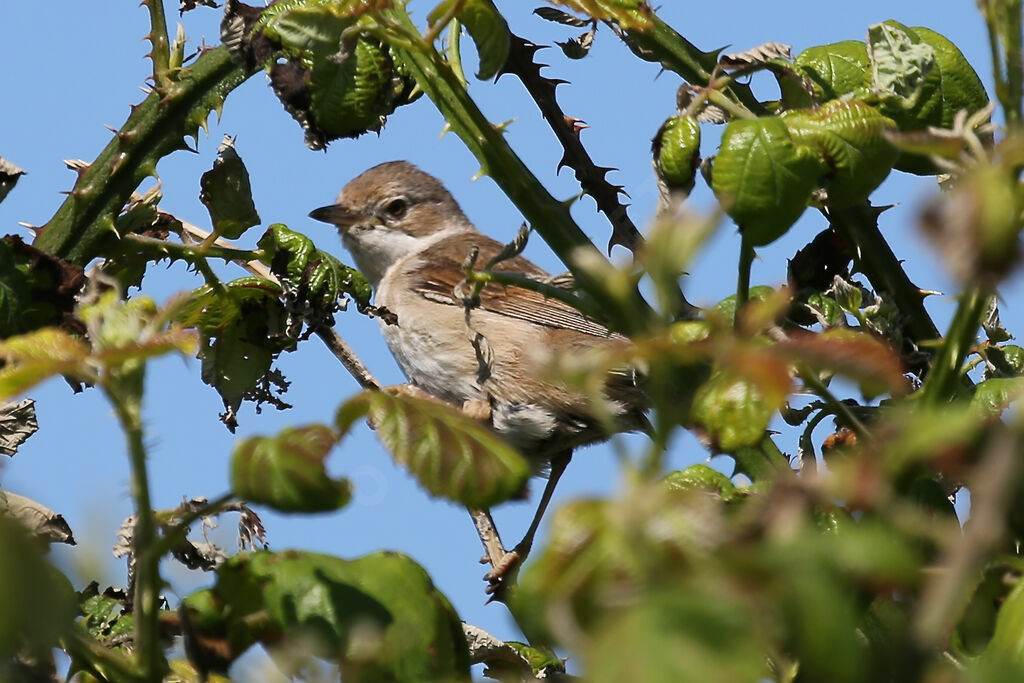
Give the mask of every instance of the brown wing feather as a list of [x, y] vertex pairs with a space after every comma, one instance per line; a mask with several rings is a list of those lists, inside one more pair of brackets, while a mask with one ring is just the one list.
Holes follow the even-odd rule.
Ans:
[[[517, 288], [515, 297], [509, 297], [507, 287], [490, 283], [481, 290], [481, 308], [496, 313], [550, 328], [566, 329], [593, 336], [606, 338], [611, 335], [605, 327], [591, 320], [567, 304], [527, 289]], [[455, 296], [453, 290], [464, 278], [462, 262], [451, 258], [444, 258], [431, 264], [429, 268], [425, 265], [416, 266], [408, 272], [414, 276], [413, 289], [432, 301], [462, 306], [462, 301]], [[438, 252], [468, 255], [474, 246], [479, 249], [478, 264], [484, 264], [502, 248], [501, 244], [490, 238], [480, 234], [467, 233], [450, 237], [438, 246]], [[518, 256], [501, 262], [495, 270], [525, 275], [537, 279], [548, 277], [547, 273], [526, 259]]]

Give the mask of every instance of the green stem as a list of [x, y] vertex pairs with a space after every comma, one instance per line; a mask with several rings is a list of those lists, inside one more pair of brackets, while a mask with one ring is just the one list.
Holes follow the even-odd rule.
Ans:
[[[641, 60], [660, 62], [665, 68], [681, 75], [688, 83], [707, 87], [717, 62], [717, 52], [705, 53], [700, 50], [658, 17], [652, 14], [652, 24], [647, 30], [635, 29], [622, 30], [615, 26], [613, 28]], [[765, 107], [755, 97], [748, 85], [733, 83], [722, 90], [730, 99], [754, 115], [760, 116], [768, 113]]]
[[163, 0], [144, 0], [142, 4], [147, 7], [150, 17], [150, 32], [147, 37], [151, 44], [150, 57], [153, 63], [153, 80], [159, 92], [166, 89], [169, 84], [170, 51], [167, 28], [164, 10]]
[[957, 394], [960, 387], [961, 369], [968, 353], [975, 344], [978, 331], [993, 289], [985, 284], [974, 284], [961, 294], [960, 301], [946, 337], [936, 353], [931, 369], [920, 392], [923, 405], [934, 406], [945, 404]]
[[82, 623], [78, 622], [72, 625], [71, 629], [63, 636], [61, 646], [77, 665], [100, 680], [116, 683], [137, 683], [144, 680], [130, 660], [122, 654], [99, 643], [86, 631]]
[[705, 92], [706, 100], [731, 114], [734, 118], [741, 119], [753, 119], [758, 117], [742, 105], [735, 102], [719, 90], [712, 89]]
[[216, 245], [202, 246], [176, 243], [165, 240], [153, 238], [142, 235], [129, 234], [122, 237], [122, 244], [126, 250], [131, 250], [150, 259], [166, 258], [183, 260], [196, 267], [210, 285], [218, 289], [223, 289], [220, 281], [209, 265], [208, 258], [215, 258], [230, 262], [239, 262], [258, 261], [265, 255], [260, 250], [244, 250]]
[[635, 287], [631, 292], [626, 306], [605, 288], [602, 281], [589, 270], [579, 267], [581, 252], [587, 252], [591, 259], [608, 262], [572, 218], [567, 205], [555, 199], [539, 181], [510, 147], [504, 137], [484, 116], [454, 73], [432, 46], [417, 38], [416, 29], [402, 6], [381, 11], [381, 15], [395, 32], [414, 40], [413, 45], [401, 45], [401, 41], [392, 42], [392, 48], [403, 62], [455, 132], [479, 161], [483, 172], [490, 175], [557, 255], [572, 271], [578, 285], [595, 299], [604, 310], [620, 313], [613, 320], [617, 329], [628, 334], [649, 330], [656, 320], [656, 314]]
[[156, 524], [152, 509], [141, 414], [141, 378], [132, 378], [131, 373], [143, 373], [141, 368], [121, 371], [123, 375], [111, 378], [103, 383], [104, 391], [111, 402], [126, 437], [131, 467], [131, 490], [135, 508], [135, 524], [133, 532], [133, 549], [135, 564], [133, 607], [135, 651], [145, 680], [161, 681], [167, 665], [158, 641], [159, 629], [159, 593], [162, 585], [159, 573], [159, 556], [148, 552], [156, 539]]
[[739, 313], [741, 309], [749, 300], [749, 291], [752, 265], [756, 255], [754, 248], [749, 242], [746, 236], [742, 234], [741, 239], [738, 272], [735, 308], [736, 314], [733, 325], [737, 324], [740, 319]]
[[114, 138], [78, 179], [73, 190], [54, 216], [40, 231], [34, 246], [84, 267], [102, 252], [104, 241], [116, 238], [115, 219], [128, 199], [144, 178], [154, 174], [159, 160], [177, 150], [185, 149], [184, 136], [195, 134], [209, 112], [220, 107], [228, 93], [244, 81], [250, 73], [232, 63], [226, 48], [221, 47], [206, 52], [160, 95], [154, 92], [136, 108]]
[[548, 298], [559, 300], [574, 308], [593, 320], [604, 320], [602, 310], [592, 302], [579, 296], [574, 291], [535, 280], [521, 274], [501, 271], [471, 271], [468, 276], [469, 280], [475, 283], [487, 284], [492, 283], [524, 289], [541, 294]]
[[742, 473], [746, 475], [753, 481], [760, 481], [769, 480], [781, 474], [792, 474], [792, 470], [786, 457], [776, 445], [769, 434], [765, 434], [757, 446], [742, 448], [728, 454], [735, 460], [737, 473]]
[[805, 385], [826, 403], [832, 414], [836, 416], [852, 430], [862, 442], [870, 438], [870, 434], [858, 417], [851, 411], [849, 406], [838, 399], [818, 377], [811, 369], [801, 369], [799, 373], [801, 379]]

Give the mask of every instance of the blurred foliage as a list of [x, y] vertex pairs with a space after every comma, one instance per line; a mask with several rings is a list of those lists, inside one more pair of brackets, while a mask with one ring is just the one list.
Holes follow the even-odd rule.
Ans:
[[[80, 681], [218, 680], [249, 647], [261, 643], [288, 675], [309, 676], [323, 662], [349, 681], [467, 681], [471, 660], [502, 681], [566, 677], [560, 656], [593, 681], [1024, 681], [1024, 426], [1020, 407], [1024, 353], [998, 318], [999, 286], [1019, 269], [1023, 203], [1021, 2], [978, 2], [991, 39], [995, 102], [960, 49], [932, 30], [885, 21], [866, 28], [865, 38], [809, 47], [791, 58], [788, 46], [771, 43], [731, 56], [698, 49], [640, 0], [559, 0], [536, 14], [560, 25], [588, 31], [559, 45], [573, 59], [586, 59], [600, 28], [685, 80], [653, 142], [652, 155], [663, 204], [646, 238], [630, 224], [618, 189], [590, 158], [529, 47], [491, 0], [446, 0], [426, 9], [426, 33], [412, 23], [404, 3], [379, 0], [280, 0], [265, 8], [226, 2], [220, 47], [186, 60], [183, 34], [169, 41], [162, 0], [149, 0], [154, 88], [93, 164], [77, 164], [78, 183], [31, 247], [10, 236], [0, 243], [0, 395], [11, 398], [54, 374], [104, 390], [126, 433], [136, 511], [126, 543], [132, 574], [127, 592], [91, 586], [77, 596], [19, 521], [0, 515], [0, 678], [54, 677], [52, 647], [64, 648]], [[380, 316], [364, 277], [283, 224], [271, 224], [250, 250], [232, 243], [260, 222], [245, 165], [226, 140], [212, 169], [196, 182], [211, 217], [206, 231], [159, 210], [160, 188], [138, 189], [160, 159], [183, 147], [237, 85], [262, 68], [311, 147], [381, 129], [388, 114], [424, 94], [575, 276], [572, 293], [541, 282], [529, 285], [593, 312], [632, 343], [554, 357], [550, 376], [601, 404], [607, 373], [634, 368], [650, 402], [650, 446], [623, 463], [623, 486], [616, 496], [573, 501], [555, 512], [550, 536], [502, 599], [529, 642], [468, 648], [457, 614], [420, 567], [406, 556], [383, 552], [348, 560], [294, 551], [242, 553], [221, 563], [214, 586], [187, 596], [176, 612], [161, 602], [160, 558], [179, 554], [189, 525], [224, 506], [227, 497], [163, 520], [150, 509], [142, 404], [146, 359], [169, 352], [199, 353], [203, 380], [220, 394], [230, 428], [244, 399], [286, 408], [276, 358], [316, 335], [327, 338], [348, 299], [363, 313]], [[477, 509], [518, 497], [532, 472], [523, 456], [457, 407], [403, 391], [383, 391], [361, 375], [366, 391], [340, 404], [334, 425], [312, 424], [242, 441], [231, 458], [232, 494], [285, 512], [332, 512], [349, 501], [350, 483], [328, 476], [324, 459], [364, 417], [391, 453], [431, 493]], [[635, 262], [616, 268], [588, 240], [565, 205], [550, 196], [468, 94], [459, 45], [463, 26], [478, 47], [480, 80], [510, 72], [521, 78], [565, 148], [563, 157], [612, 223], [610, 243], [633, 247]], [[940, 333], [879, 229], [870, 194], [894, 170], [939, 177], [943, 185], [921, 212], [920, 225], [961, 286], [950, 328]], [[705, 311], [689, 310], [680, 280], [720, 222], [680, 206], [701, 174], [742, 236], [735, 294]], [[821, 227], [779, 272], [787, 287], [752, 286], [749, 269], [757, 248], [781, 238], [809, 208], [821, 214]], [[126, 290], [141, 286], [147, 268], [164, 259], [187, 261], [204, 284], [162, 306]], [[718, 463], [665, 473], [665, 454], [681, 429], [694, 431]], [[769, 71], [779, 83], [779, 100], [759, 101], [745, 80], [756, 71]], [[701, 128], [724, 125], [718, 151], [702, 159]], [[223, 282], [214, 262], [240, 263], [251, 276]], [[775, 442], [780, 416], [797, 450], [786, 454]], [[953, 499], [970, 493], [970, 517], [958, 519]], [[14, 191], [16, 166], [0, 189]], [[98, 258], [97, 278], [81, 270]]]

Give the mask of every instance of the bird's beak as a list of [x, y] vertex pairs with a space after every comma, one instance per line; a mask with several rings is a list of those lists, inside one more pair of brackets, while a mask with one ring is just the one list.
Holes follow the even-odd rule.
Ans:
[[344, 205], [339, 204], [335, 204], [318, 208], [310, 212], [309, 216], [314, 219], [320, 221], [333, 224], [339, 227], [347, 227], [353, 225], [364, 217], [362, 213], [353, 211]]

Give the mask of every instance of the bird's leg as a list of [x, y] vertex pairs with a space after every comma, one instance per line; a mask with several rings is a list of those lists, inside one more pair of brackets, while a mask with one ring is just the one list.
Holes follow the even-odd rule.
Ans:
[[540, 524], [559, 480], [571, 460], [572, 450], [566, 450], [552, 457], [550, 473], [533, 519], [523, 539], [510, 551], [506, 552], [502, 558], [496, 563], [491, 559], [492, 569], [484, 577], [489, 583], [489, 592], [494, 592], [503, 582], [504, 577], [513, 569], [521, 564], [529, 553]]

